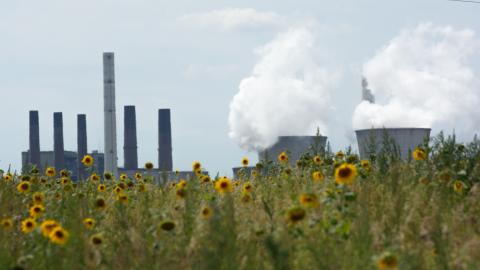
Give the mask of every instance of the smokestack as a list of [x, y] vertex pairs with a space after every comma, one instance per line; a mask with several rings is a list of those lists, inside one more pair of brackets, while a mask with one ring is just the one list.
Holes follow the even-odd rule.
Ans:
[[36, 165], [37, 169], [41, 170], [40, 151], [39, 127], [39, 116], [38, 111], [30, 111], [29, 114], [29, 133], [30, 131], [29, 140], [29, 163], [35, 165]]
[[115, 99], [115, 83], [114, 60], [114, 53], [103, 53], [103, 58], [104, 91], [104, 133], [105, 155], [105, 171], [112, 173], [118, 177], [117, 156], [116, 118]]
[[136, 113], [135, 106], [125, 106], [124, 109], [124, 168], [131, 170], [137, 170], [138, 168], [137, 140], [136, 121]]
[[85, 178], [85, 167], [81, 162], [84, 156], [88, 153], [87, 142], [87, 134], [86, 119], [86, 115], [84, 114], [81, 114], [77, 115], [77, 142], [78, 164], [78, 180], [84, 180]]
[[159, 169], [162, 171], [172, 171], [173, 167], [172, 154], [172, 147], [171, 128], [170, 113], [170, 109], [159, 109], [158, 120], [159, 138], [158, 136], [159, 142], [159, 147], [158, 151], [159, 159]]
[[55, 112], [54, 115], [54, 165], [57, 170], [65, 169], [64, 158], [64, 150], [63, 129], [63, 117], [61, 112]]

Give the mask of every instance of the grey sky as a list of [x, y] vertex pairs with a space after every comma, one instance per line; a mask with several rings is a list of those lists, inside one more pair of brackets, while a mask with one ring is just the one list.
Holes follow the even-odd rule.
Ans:
[[[316, 31], [319, 63], [340, 73], [341, 77], [332, 94], [337, 120], [329, 138], [334, 147], [343, 147], [354, 142], [350, 133], [352, 112], [360, 98], [361, 65], [404, 28], [414, 26], [421, 22], [429, 22], [461, 28], [480, 29], [480, 5], [439, 0], [391, 1], [368, 0], [330, 1], [163, 1], [143, 0], [19, 1], [3, 1], [0, 11], [0, 95], [1, 99], [0, 118], [3, 128], [0, 143], [0, 168], [6, 168], [10, 163], [15, 168], [20, 169], [20, 151], [28, 149], [28, 110], [40, 110], [41, 150], [51, 149], [53, 144], [53, 112], [64, 111], [65, 144], [66, 150], [76, 150], [76, 113], [87, 113], [89, 150], [103, 148], [103, 119], [101, 53], [113, 50], [116, 54], [117, 109], [119, 157], [119, 164], [123, 164], [123, 105], [136, 105], [139, 146], [139, 164], [149, 161], [157, 162], [157, 139], [156, 120], [158, 108], [172, 108], [174, 168], [189, 169], [193, 160], [200, 160], [209, 171], [230, 174], [230, 168], [238, 164], [245, 153], [228, 136], [228, 121], [229, 103], [238, 90], [240, 81], [249, 75], [258, 58], [254, 53], [255, 48], [263, 45], [290, 26], [300, 23], [313, 24]], [[213, 12], [235, 8], [248, 8], [261, 14], [242, 21], [237, 18], [224, 24], [205, 15]]]

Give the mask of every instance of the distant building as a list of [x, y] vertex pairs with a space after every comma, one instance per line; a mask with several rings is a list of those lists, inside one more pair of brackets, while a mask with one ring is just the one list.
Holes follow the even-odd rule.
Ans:
[[[70, 151], [64, 151], [64, 158], [65, 168], [55, 168], [59, 170], [64, 169], [70, 170], [72, 180], [78, 180], [78, 156], [76, 152]], [[104, 174], [103, 173], [104, 167], [104, 154], [97, 151], [93, 151], [90, 155], [94, 158], [93, 172], [95, 172], [100, 175]], [[50, 166], [54, 166], [55, 162], [54, 151], [40, 151], [40, 163], [42, 168], [46, 168]], [[30, 153], [29, 151], [25, 151], [21, 153], [22, 157], [22, 169], [25, 170], [29, 168]]]

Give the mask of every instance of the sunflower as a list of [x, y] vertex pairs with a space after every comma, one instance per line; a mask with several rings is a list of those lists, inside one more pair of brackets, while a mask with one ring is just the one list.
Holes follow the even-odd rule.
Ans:
[[95, 226], [96, 222], [94, 219], [90, 218], [85, 218], [83, 221], [83, 223], [85, 227], [85, 228], [90, 230], [91, 229]]
[[113, 178], [113, 177], [112, 173], [108, 172], [105, 172], [104, 175], [104, 179], [107, 180], [112, 180]]
[[181, 181], [176, 185], [177, 189], [182, 189], [186, 187], [187, 183], [185, 179], [181, 179], [183, 180], [179, 180]]
[[63, 177], [70, 177], [70, 172], [65, 169], [62, 169], [60, 172], [60, 176]]
[[122, 192], [122, 188], [121, 187], [117, 185], [114, 189], [114, 191], [113, 189], [114, 193], [118, 195], [119, 194]]
[[17, 186], [17, 190], [21, 193], [26, 193], [30, 191], [30, 186], [31, 186], [30, 182], [26, 181], [24, 181], [20, 182]]
[[243, 159], [242, 157], [241, 164], [246, 167], [247, 165], [248, 167], [249, 161], [247, 157], [244, 157]]
[[106, 206], [106, 203], [104, 198], [100, 197], [96, 199], [95, 204], [95, 208], [99, 210], [103, 210]]
[[24, 234], [26, 234], [30, 233], [36, 228], [37, 224], [34, 218], [28, 218], [24, 220], [23, 220], [21, 224], [21, 229]]
[[61, 183], [62, 185], [66, 185], [70, 183], [70, 179], [67, 177], [62, 177], [61, 179]]
[[335, 179], [336, 183], [341, 184], [348, 185], [353, 183], [357, 175], [357, 169], [354, 165], [347, 163], [345, 163], [341, 165], [335, 170]]
[[100, 184], [99, 186], [98, 184], [97, 190], [100, 192], [105, 192], [106, 190], [106, 185], [104, 184]]
[[121, 174], [120, 176], [120, 180], [122, 181], [126, 181], [128, 178], [129, 177], [125, 174]]
[[161, 221], [160, 228], [165, 231], [169, 231], [173, 230], [176, 226], [176, 224], [172, 221], [163, 221], [162, 223]]
[[54, 243], [56, 244], [63, 245], [68, 241], [70, 235], [69, 235], [68, 231], [67, 231], [60, 226], [54, 228], [52, 232], [49, 235], [50, 240]]
[[377, 265], [378, 269], [383, 270], [393, 270], [398, 269], [398, 257], [388, 252], [386, 252], [379, 257], [377, 261]]
[[138, 185], [137, 188], [139, 192], [146, 192], [147, 190], [147, 186], [144, 184], [142, 183]]
[[231, 180], [226, 177], [223, 177], [215, 182], [215, 188], [218, 192], [222, 193], [231, 192], [233, 191], [233, 188]]
[[342, 151], [338, 151], [335, 155], [336, 158], [338, 159], [342, 159], [346, 156], [345, 155]]
[[60, 226], [56, 221], [52, 220], [46, 220], [41, 223], [40, 228], [43, 235], [43, 236], [48, 237], [50, 234], [55, 228]]
[[178, 188], [176, 191], [176, 197], [179, 199], [184, 199], [186, 197], [187, 193], [187, 192], [185, 188]]
[[31, 217], [36, 219], [37, 218], [41, 217], [44, 214], [45, 210], [44, 206], [42, 205], [34, 205], [29, 209], [29, 213]]
[[207, 175], [203, 175], [201, 178], [201, 182], [203, 183], [207, 183], [211, 181], [211, 178]]
[[200, 168], [194, 171], [196, 176], [199, 177], [202, 175], [202, 171]]
[[142, 180], [143, 177], [141, 173], [137, 172], [136, 174], [135, 172], [135, 179], [138, 181]]
[[44, 203], [45, 197], [43, 193], [41, 192], [35, 192], [32, 196], [33, 203], [35, 204], [42, 205]]
[[13, 223], [12, 219], [8, 218], [7, 218], [0, 220], [0, 226], [5, 229], [9, 229], [13, 227]]
[[251, 183], [248, 182], [244, 184], [242, 188], [242, 191], [246, 193], [250, 193], [253, 189], [253, 187]]
[[419, 148], [417, 148], [413, 151], [412, 155], [414, 159], [414, 160], [418, 161], [425, 160], [427, 158], [427, 154], [426, 153], [423, 149]]
[[56, 173], [55, 168], [53, 167], [48, 167], [45, 172], [45, 175], [49, 177], [55, 177]]
[[117, 201], [118, 201], [124, 204], [127, 204], [129, 200], [128, 195], [124, 193], [121, 193], [117, 195]]
[[456, 180], [455, 182], [454, 180], [453, 187], [454, 191], [458, 193], [462, 193], [463, 192], [465, 188], [465, 184], [461, 181], [460, 180]]
[[5, 174], [7, 175], [3, 176], [3, 178], [5, 182], [9, 182], [13, 180], [13, 176], [10, 174]]
[[96, 234], [90, 237], [90, 241], [94, 246], [98, 246], [102, 244], [104, 242], [102, 236], [98, 234]]
[[175, 174], [177, 177], [180, 173], [180, 171], [179, 170], [175, 170]]
[[317, 155], [317, 156], [314, 157], [313, 160], [315, 164], [321, 165], [322, 161], [321, 157]]
[[317, 197], [315, 194], [309, 193], [305, 193], [307, 194], [301, 194], [299, 198], [299, 202], [305, 207], [310, 208], [316, 208], [319, 206], [319, 202]]
[[296, 223], [304, 219], [306, 215], [306, 211], [303, 208], [299, 207], [293, 207], [288, 210], [286, 214], [286, 218], [287, 222], [292, 223]]
[[204, 206], [201, 211], [200, 213], [201, 213], [202, 218], [207, 219], [209, 219], [213, 214], [213, 210], [208, 206]]
[[90, 180], [94, 182], [98, 182], [100, 179], [100, 178], [96, 173], [92, 173], [90, 177]]
[[81, 162], [87, 167], [91, 167], [93, 165], [94, 161], [93, 157], [89, 155], [85, 155], [82, 160]]
[[251, 175], [254, 179], [258, 174], [257, 170], [253, 170], [251, 171]]
[[321, 171], [316, 171], [312, 173], [312, 177], [313, 181], [318, 182], [323, 182], [325, 178], [325, 177]]
[[286, 152], [282, 152], [278, 157], [278, 160], [283, 163], [288, 162], [288, 154], [287, 156]]
[[360, 161], [360, 165], [366, 172], [367, 170], [367, 172], [371, 170], [371, 166], [369, 160], [362, 160]]
[[146, 168], [144, 169], [151, 170], [154, 168], [154, 164], [151, 162], [146, 162], [148, 163], [145, 163], [144, 167]]
[[197, 161], [194, 161], [192, 165], [193, 172], [194, 171], [198, 171], [196, 170], [201, 169], [201, 163]]

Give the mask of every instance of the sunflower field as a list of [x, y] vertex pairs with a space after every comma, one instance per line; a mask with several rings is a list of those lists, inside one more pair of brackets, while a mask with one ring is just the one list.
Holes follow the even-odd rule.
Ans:
[[[2, 171], [0, 189], [0, 269], [480, 269], [480, 140], [462, 144], [456, 142], [455, 137], [445, 137], [441, 134], [415, 150], [407, 160], [401, 160], [395, 152], [380, 152], [363, 161], [348, 149], [339, 152], [310, 150], [295, 162], [289, 161], [287, 152], [283, 153], [273, 162], [259, 163], [250, 171], [248, 159], [239, 159], [239, 164], [245, 168], [233, 178], [203, 175], [200, 162], [194, 162], [193, 169], [198, 174], [191, 179], [176, 179], [159, 186], [148, 173], [134, 176], [92, 175], [83, 181], [73, 182], [67, 172], [45, 167], [42, 171], [32, 168], [19, 174]], [[82, 159], [87, 168], [93, 163], [90, 156]]]

